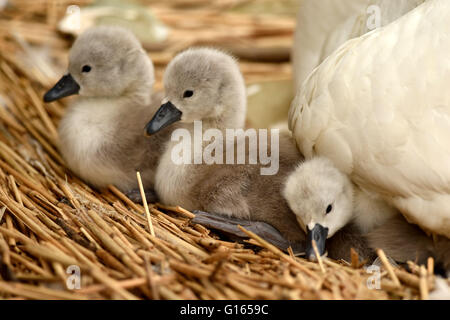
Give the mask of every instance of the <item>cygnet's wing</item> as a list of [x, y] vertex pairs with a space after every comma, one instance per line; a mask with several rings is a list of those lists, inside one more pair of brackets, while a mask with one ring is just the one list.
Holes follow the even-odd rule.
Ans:
[[385, 27], [347, 42], [323, 62], [306, 80], [293, 103], [290, 112], [290, 126], [300, 149], [308, 159], [315, 154], [329, 157], [362, 188], [382, 195], [402, 212], [408, 219], [424, 228], [450, 237], [450, 111], [450, 91], [447, 87], [450, 82], [450, 25], [447, 20], [450, 15], [450, 2], [446, 0], [429, 0], [399, 19]]
[[304, 244], [296, 243], [291, 243], [282, 236], [279, 231], [272, 226], [264, 222], [245, 220], [218, 215], [201, 211], [194, 211], [195, 217], [191, 221], [194, 223], [200, 224], [209, 228], [219, 231], [228, 235], [232, 235], [239, 238], [248, 238], [248, 236], [237, 227], [239, 225], [252, 232], [279, 248], [286, 251], [291, 246], [295, 254], [299, 254], [304, 252]]

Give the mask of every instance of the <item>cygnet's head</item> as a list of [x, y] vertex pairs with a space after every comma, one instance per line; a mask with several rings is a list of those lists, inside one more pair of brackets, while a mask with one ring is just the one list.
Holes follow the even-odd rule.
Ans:
[[300, 225], [308, 236], [306, 255], [308, 259], [315, 259], [316, 255], [312, 246], [312, 240], [315, 240], [320, 255], [325, 254], [325, 247], [326, 239], [331, 237], [352, 219], [353, 205], [353, 189], [352, 184], [348, 177], [336, 168], [332, 162], [326, 158], [318, 157], [305, 162], [299, 165], [294, 172], [289, 175], [284, 186], [283, 195], [294, 213]]
[[154, 71], [153, 64], [137, 39], [130, 31], [117, 27], [102, 26], [90, 28], [78, 37], [70, 50], [68, 71], [54, 87], [45, 94], [44, 101], [49, 102], [71, 95], [76, 94], [87, 97], [117, 97], [127, 95], [142, 95], [144, 99], [150, 96], [150, 92], [154, 82]]
[[186, 123], [191, 123], [195, 121], [212, 121], [225, 128], [239, 128], [244, 125], [246, 110], [246, 103], [245, 84], [237, 63], [235, 59], [227, 54], [218, 50], [206, 48], [195, 48], [186, 50], [175, 57], [169, 64], [165, 72], [163, 79], [166, 97], [164, 103], [147, 126], [147, 134], [153, 134], [174, 122], [179, 121]]

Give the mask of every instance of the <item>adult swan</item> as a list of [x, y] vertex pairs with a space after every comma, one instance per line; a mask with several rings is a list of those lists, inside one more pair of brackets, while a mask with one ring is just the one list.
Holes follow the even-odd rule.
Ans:
[[298, 146], [307, 158], [319, 155], [328, 157], [362, 189], [379, 195], [400, 210], [409, 221], [417, 224], [427, 230], [450, 238], [450, 91], [448, 87], [450, 83], [450, 2], [446, 0], [428, 0], [392, 23], [354, 39], [347, 41], [329, 56], [306, 79], [298, 91], [289, 113], [289, 123]]

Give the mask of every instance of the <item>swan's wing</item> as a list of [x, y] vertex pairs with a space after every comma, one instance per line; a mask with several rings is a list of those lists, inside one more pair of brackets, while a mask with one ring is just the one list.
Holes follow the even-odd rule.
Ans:
[[362, 188], [380, 193], [386, 197], [410, 219], [425, 228], [446, 235], [450, 235], [450, 155], [450, 67], [450, 25], [447, 20], [450, 15], [450, 3], [446, 0], [431, 0], [389, 25], [356, 39], [348, 41], [323, 62], [305, 81], [290, 110], [290, 125], [301, 151], [308, 157], [318, 154], [329, 157], [344, 171], [351, 175], [355, 183], [359, 184]]
[[297, 89], [307, 77], [320, 63], [346, 41], [360, 36], [377, 27], [385, 26], [424, 2], [426, 0], [344, 0], [340, 1], [332, 0], [302, 0], [300, 6], [297, 18], [297, 25], [294, 40], [293, 54], [294, 78]]

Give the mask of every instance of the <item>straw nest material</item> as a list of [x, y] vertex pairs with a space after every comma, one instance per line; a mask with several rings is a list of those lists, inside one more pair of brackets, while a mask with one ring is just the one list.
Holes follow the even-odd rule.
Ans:
[[[10, 1], [11, 6], [0, 13], [0, 107], [0, 297], [14, 299], [350, 299], [426, 299], [434, 284], [432, 259], [427, 267], [410, 264], [412, 273], [391, 266], [382, 251], [378, 252], [382, 263], [380, 290], [372, 290], [366, 285], [372, 275], [365, 270], [355, 253], [351, 264], [322, 258], [317, 264], [282, 252], [248, 231], [247, 245], [223, 241], [206, 228], [190, 223], [193, 214], [179, 207], [165, 207], [157, 204], [149, 206], [149, 215], [145, 214], [144, 207], [131, 201], [113, 186], [101, 191], [94, 190], [68, 171], [58, 151], [57, 124], [64, 112], [64, 103], [43, 104], [41, 97], [63, 72], [71, 39], [57, 32], [56, 23], [65, 12], [66, 1]], [[283, 61], [290, 47], [296, 19], [289, 16], [274, 16], [260, 17], [223, 10], [245, 1], [217, 1], [212, 4], [207, 1], [191, 0], [187, 1], [152, 1], [151, 8], [161, 21], [173, 29], [168, 40], [158, 47], [148, 48], [156, 67], [159, 88], [163, 68], [176, 52], [190, 45], [209, 44], [225, 47], [242, 57], [253, 60], [240, 63], [247, 82], [270, 78], [290, 77], [289, 61]], [[78, 267], [80, 271], [80, 289], [69, 289], [73, 272]], [[89, 1], [69, 1], [83, 5]]]

